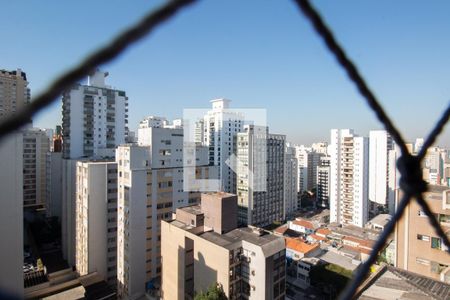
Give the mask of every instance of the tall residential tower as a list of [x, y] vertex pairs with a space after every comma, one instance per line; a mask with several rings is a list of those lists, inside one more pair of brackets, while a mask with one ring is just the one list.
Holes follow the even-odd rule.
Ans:
[[355, 225], [363, 228], [368, 218], [368, 139], [364, 137], [360, 137], [354, 134], [353, 130], [349, 129], [331, 129], [330, 158], [330, 221], [345, 225]]

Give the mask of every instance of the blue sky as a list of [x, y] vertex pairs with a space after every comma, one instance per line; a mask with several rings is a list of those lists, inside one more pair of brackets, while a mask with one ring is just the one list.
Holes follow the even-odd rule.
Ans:
[[[226, 1], [201, 1], [185, 10], [113, 62], [101, 68], [110, 72], [109, 84], [126, 91], [129, 97], [131, 130], [145, 115], [158, 115], [173, 118], [181, 117], [183, 108], [209, 108], [209, 100], [220, 97], [231, 98], [233, 108], [267, 108], [270, 132], [286, 134], [290, 142], [307, 144], [316, 141], [328, 141], [330, 128], [354, 128], [359, 134], [366, 135], [370, 129], [382, 128], [361, 98], [292, 1], [284, 0]], [[324, 1], [313, 1], [374, 91], [408, 140], [426, 135], [450, 100], [450, 1]], [[37, 95], [56, 75], [74, 65], [79, 60], [162, 1], [137, 0], [129, 1], [110, 0], [82, 1], [16, 1], [3, 1], [0, 23], [0, 68], [9, 69], [22, 68], [27, 74], [33, 95]], [[62, 121], [59, 102], [35, 117], [35, 126], [52, 127]], [[437, 142], [441, 145], [450, 147], [450, 131], [448, 128]]]

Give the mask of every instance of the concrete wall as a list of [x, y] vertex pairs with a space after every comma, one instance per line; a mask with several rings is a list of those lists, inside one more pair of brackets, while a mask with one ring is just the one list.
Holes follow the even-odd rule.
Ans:
[[23, 295], [24, 290], [23, 283], [23, 272], [22, 268], [23, 262], [23, 196], [22, 153], [23, 147], [21, 134], [13, 134], [0, 141], [0, 186], [2, 207], [0, 210], [0, 235], [2, 239], [2, 245], [0, 248], [0, 264], [1, 268], [0, 275], [0, 287], [3, 291], [14, 294], [20, 299]]

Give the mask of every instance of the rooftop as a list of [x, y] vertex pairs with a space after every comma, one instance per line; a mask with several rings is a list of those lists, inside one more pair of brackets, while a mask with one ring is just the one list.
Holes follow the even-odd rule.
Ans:
[[360, 244], [358, 245], [360, 246], [368, 248], [372, 248], [374, 244], [374, 242], [373, 241], [361, 239], [350, 236], [346, 236], [342, 239], [348, 241], [350, 241], [356, 243]]
[[359, 299], [367, 300], [386, 299], [409, 299], [413, 300], [420, 299], [440, 299], [438, 300], [450, 299], [450, 285], [444, 283], [439, 281], [397, 268], [389, 266], [385, 266], [372, 278], [375, 278], [362, 288], [362, 293]]
[[324, 251], [322, 255], [317, 258], [319, 258], [324, 261], [330, 263], [335, 264], [344, 268], [348, 270], [354, 271], [358, 266], [360, 263], [359, 261], [355, 261], [350, 258], [331, 251]]
[[286, 238], [286, 248], [288, 248], [297, 252], [301, 253], [306, 254], [320, 247], [320, 245], [316, 243], [312, 244], [309, 244], [304, 242], [299, 239], [291, 238]]
[[379, 225], [384, 227], [387, 223], [391, 220], [392, 216], [388, 214], [380, 214], [371, 219], [368, 223], [371, 224]]
[[274, 235], [265, 233], [261, 234], [256, 232], [251, 228], [247, 227], [245, 228], [238, 228], [231, 231], [225, 234], [219, 234], [215, 232], [211, 231], [204, 232], [199, 234], [204, 239], [224, 248], [231, 250], [237, 247], [237, 245], [243, 241], [262, 247], [263, 253], [267, 256], [271, 256], [276, 252], [280, 251], [280, 247], [284, 249], [284, 238]]
[[306, 228], [314, 230], [315, 228], [315, 227], [311, 222], [301, 219], [297, 219], [291, 222], [296, 225], [305, 227]]
[[328, 235], [332, 233], [329, 229], [325, 228], [320, 228], [316, 230], [316, 234], [327, 235]]
[[203, 213], [200, 205], [192, 205], [190, 206], [186, 206], [181, 208], [177, 208], [179, 209], [194, 215], [204, 214]]

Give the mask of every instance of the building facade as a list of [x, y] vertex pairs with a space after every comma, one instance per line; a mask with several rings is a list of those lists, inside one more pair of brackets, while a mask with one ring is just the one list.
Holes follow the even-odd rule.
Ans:
[[[448, 283], [450, 283], [450, 264], [449, 255], [445, 246], [440, 238], [436, 234], [434, 229], [429, 223], [428, 218], [414, 199], [407, 205], [402, 217], [397, 223], [395, 231], [396, 250], [395, 261], [395, 266], [425, 276]], [[450, 227], [450, 188], [443, 186], [429, 186], [429, 190], [424, 195], [424, 199], [437, 219], [441, 226], [445, 229]], [[402, 193], [400, 192], [398, 199], [402, 199]]]
[[394, 143], [392, 138], [388, 132], [384, 130], [372, 130], [369, 134], [369, 201], [370, 209], [374, 215], [381, 213], [388, 212], [390, 207], [395, 200], [392, 196], [395, 194], [388, 189], [390, 188], [389, 183], [390, 179], [389, 176], [392, 172], [391, 168], [396, 168], [396, 165], [391, 163], [389, 159], [389, 151], [394, 150]]
[[284, 179], [284, 219], [293, 217], [295, 213], [298, 209], [298, 171], [298, 165], [297, 160], [295, 156], [295, 148], [287, 144], [286, 143], [285, 152], [285, 156]]
[[[209, 147], [209, 161], [211, 165], [218, 166], [218, 173], [221, 184], [221, 190], [227, 192], [235, 193], [236, 189], [236, 175], [235, 173], [226, 162], [234, 152], [236, 147], [235, 142], [235, 136], [243, 130], [244, 120], [242, 115], [229, 109], [229, 104], [232, 100], [222, 99], [216, 99], [210, 101], [212, 104], [212, 109], [204, 116], [203, 123], [204, 138], [203, 145]], [[200, 137], [197, 134], [197, 139]]]
[[[148, 131], [151, 137], [145, 139], [150, 141], [149, 145], [144, 146], [132, 145], [122, 145], [117, 148], [116, 159], [118, 166], [118, 288], [119, 297], [132, 299], [142, 296], [147, 289], [158, 284], [161, 273], [161, 221], [170, 219], [176, 208], [197, 203], [201, 194], [197, 192], [184, 192], [183, 171], [183, 129], [161, 128], [155, 127]], [[210, 167], [206, 151], [203, 156], [198, 154], [198, 159], [195, 174], [197, 178], [205, 179], [214, 174], [215, 167]]]
[[356, 136], [352, 129], [331, 129], [330, 158], [330, 221], [345, 225], [355, 225], [360, 227], [364, 226], [368, 219], [368, 138]]
[[237, 176], [238, 214], [238, 222], [242, 225], [253, 225], [261, 227], [271, 224], [275, 221], [282, 221], [284, 218], [284, 195], [285, 135], [269, 134], [267, 127], [248, 125], [244, 125], [244, 132], [237, 134], [237, 168], [238, 172]]
[[318, 206], [324, 208], [329, 207], [329, 199], [330, 191], [329, 187], [330, 183], [330, 156], [321, 156], [319, 165], [317, 168], [316, 182], [317, 182], [316, 198]]
[[48, 217], [57, 217], [61, 222], [62, 212], [62, 152], [47, 152], [46, 161], [46, 209]]
[[76, 175], [76, 192], [75, 223], [76, 229], [75, 266], [78, 273], [81, 276], [96, 272], [112, 287], [116, 289], [117, 267], [117, 164], [112, 161], [94, 161], [79, 161], [76, 166], [77, 170]]
[[0, 120], [9, 116], [13, 115], [21, 108], [30, 103], [30, 90], [28, 87], [28, 83], [26, 73], [19, 69], [14, 71], [0, 70]]
[[62, 102], [63, 102], [62, 109], [63, 116], [62, 123], [63, 147], [63, 158], [68, 159], [84, 157], [92, 157], [106, 151], [113, 153], [116, 146], [125, 142], [128, 130], [128, 98], [124, 91], [111, 88], [105, 84], [105, 79], [108, 75], [108, 72], [102, 72], [98, 70], [89, 76], [87, 85], [77, 84], [63, 93]]
[[105, 84], [105, 78], [110, 74], [97, 70], [89, 76], [87, 85], [76, 84], [63, 93], [62, 102], [62, 171], [62, 247], [63, 257], [68, 261], [69, 265], [75, 265], [75, 221], [76, 165], [77, 161], [93, 158], [114, 158], [115, 148], [120, 144], [124, 143], [128, 132], [128, 98], [124, 91], [115, 89]]
[[24, 208], [44, 208], [46, 205], [47, 187], [47, 183], [46, 179], [47, 175], [47, 165], [46, 161], [47, 153], [49, 152], [50, 142], [46, 132], [37, 128], [31, 128], [23, 130], [23, 192], [23, 204]]
[[0, 277], [0, 287], [4, 292], [9, 293], [19, 299], [23, 297], [24, 287], [24, 277], [22, 268], [24, 259], [23, 254], [23, 173], [21, 167], [23, 163], [23, 137], [21, 133], [14, 133], [5, 138], [0, 141], [0, 158], [0, 192], [6, 197], [2, 197], [2, 209], [0, 209], [0, 235], [2, 238], [2, 245], [0, 259], [1, 268]]
[[174, 220], [162, 221], [162, 256], [163, 266], [162, 289], [162, 299], [193, 299], [196, 292], [205, 291], [213, 284], [217, 283], [222, 287], [228, 299], [285, 299], [285, 245], [283, 237], [267, 234], [255, 227], [240, 228], [236, 229], [237, 208], [235, 195], [224, 193], [202, 194], [201, 204], [178, 209]]

